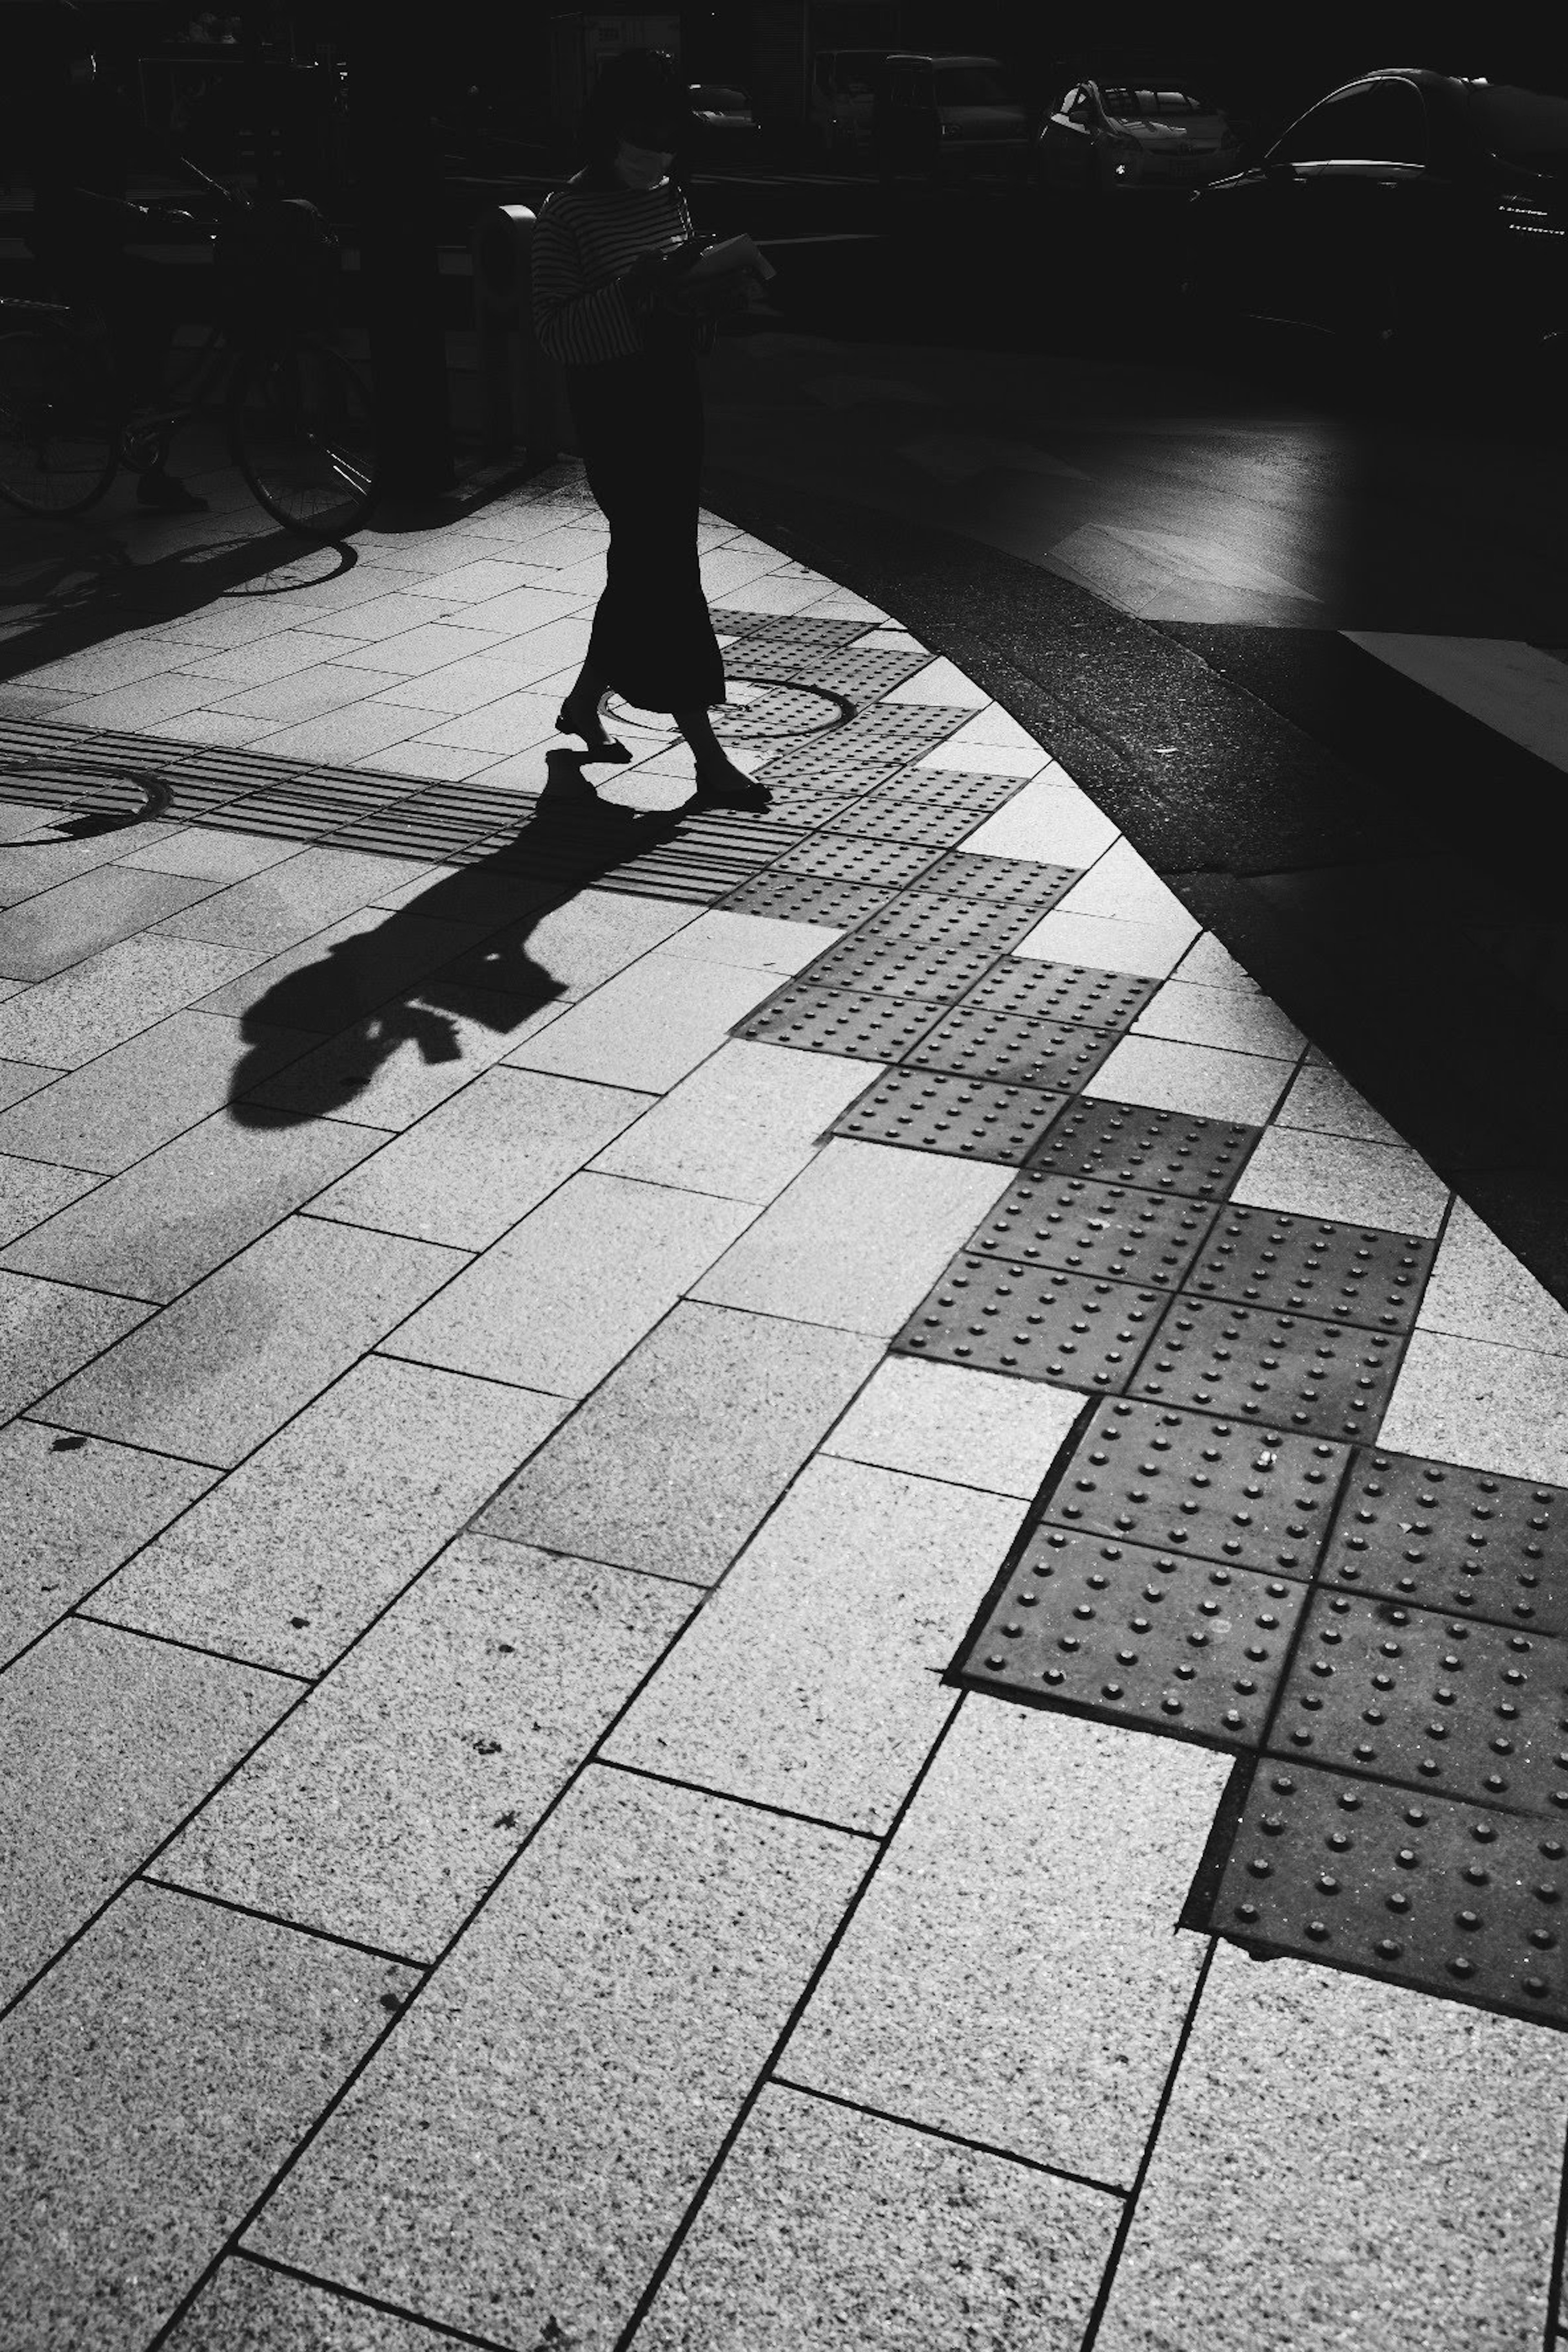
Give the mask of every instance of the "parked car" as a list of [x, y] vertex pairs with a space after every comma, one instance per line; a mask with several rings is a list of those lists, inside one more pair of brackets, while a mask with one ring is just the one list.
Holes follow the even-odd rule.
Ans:
[[861, 49], [818, 50], [814, 58], [808, 99], [806, 129], [809, 146], [829, 159], [850, 159], [871, 146], [878, 89], [885, 74], [887, 50]]
[[689, 86], [689, 97], [696, 128], [693, 144], [694, 161], [731, 162], [756, 159], [762, 144], [761, 133], [748, 93], [731, 85], [700, 83]]
[[1177, 79], [1152, 77], [1137, 80], [1080, 80], [1068, 89], [1041, 126], [1035, 146], [1034, 177], [1050, 190], [1105, 196], [1125, 192], [1182, 191], [1235, 168], [1241, 153], [1241, 139], [1223, 110]]
[[985, 56], [890, 53], [875, 111], [875, 142], [879, 170], [887, 178], [911, 173], [934, 180], [982, 172], [1021, 172], [1028, 156], [1028, 117], [1023, 105], [1009, 90], [999, 60]]
[[1215, 180], [1190, 200], [1184, 270], [1188, 302], [1205, 318], [1275, 320], [1373, 347], [1440, 348], [1459, 357], [1556, 343], [1568, 335], [1568, 98], [1411, 68], [1373, 71], [1328, 94], [1278, 139], [1255, 166]]

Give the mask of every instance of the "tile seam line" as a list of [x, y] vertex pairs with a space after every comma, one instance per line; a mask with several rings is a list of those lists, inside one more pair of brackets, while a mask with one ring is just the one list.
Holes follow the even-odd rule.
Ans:
[[57, 1626], [71, 1622], [93, 1624], [137, 1640], [153, 1642], [196, 1655], [209, 1657], [222, 1663], [310, 1688], [319, 1679], [240, 1657], [237, 1654], [215, 1650], [205, 1645], [120, 1621], [95, 1615], [77, 1603], [56, 1621]]
[[771, 2086], [790, 2091], [857, 2114], [862, 2114], [922, 2136], [1055, 2179], [1068, 2181], [1123, 2202], [1131, 2193], [1127, 2188], [1036, 2158], [996, 2143], [988, 2142], [889, 2109], [879, 2107], [774, 2072], [770, 2079]]
[[310, 2272], [255, 2249], [236, 2244], [227, 2258], [323, 2290], [360, 2307], [414, 2323], [441, 2338], [461, 2346], [475, 2347], [475, 2352], [518, 2352], [518, 2345], [474, 2335], [406, 2306], [399, 2305], [317, 2273]]
[[599, 1759], [599, 1751], [651, 1682], [684, 1631], [682, 1624], [665, 1644], [592, 1746], [569, 1772], [490, 1884], [487, 1886], [432, 1962], [425, 1965], [423, 1980], [375, 2036], [293, 2145], [151, 2340], [145, 2352], [160, 2352], [227, 2253], [246, 2251], [239, 2242], [260, 2216], [269, 2200], [306, 2154], [404, 2018], [491, 1901], [562, 1805]]
[[606, 1755], [601, 1755], [595, 1759], [601, 1769], [613, 1770], [658, 1785], [671, 1787], [739, 1805], [746, 1809], [838, 1834], [855, 1837], [879, 1846], [884, 1843], [887, 1833], [815, 1815], [718, 1786], [660, 1772]]
[[162, 1891], [241, 1916], [256, 1918], [320, 1942], [353, 1950], [405, 1969], [421, 1978], [428, 1971], [431, 1963], [307, 1922], [226, 1897], [143, 1867], [132, 1874], [124, 1885], [145, 1884]]
[[894, 1812], [882, 1843], [877, 1848], [819, 1954], [748, 2091], [742, 2095], [734, 2116], [624, 2325], [616, 2336], [609, 2352], [627, 2352], [654, 2305], [729, 2158], [799, 2023], [805, 2013], [945, 1742], [965, 1701], [962, 1693], [955, 1697]]

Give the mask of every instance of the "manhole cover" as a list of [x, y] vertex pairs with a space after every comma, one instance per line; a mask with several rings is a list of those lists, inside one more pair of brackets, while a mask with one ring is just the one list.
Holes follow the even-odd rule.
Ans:
[[[711, 712], [715, 733], [721, 740], [738, 741], [806, 737], [844, 727], [854, 715], [853, 705], [844, 697], [825, 688], [732, 677], [726, 679], [728, 701]], [[668, 726], [668, 715], [645, 712], [613, 694], [605, 704], [606, 719], [645, 728], [654, 721]]]
[[128, 828], [162, 814], [170, 805], [174, 786], [163, 774], [109, 765], [100, 769], [89, 764], [28, 758], [11, 762], [0, 761], [0, 798], [41, 803], [38, 826], [35, 834], [11, 840], [9, 847], [26, 848]]

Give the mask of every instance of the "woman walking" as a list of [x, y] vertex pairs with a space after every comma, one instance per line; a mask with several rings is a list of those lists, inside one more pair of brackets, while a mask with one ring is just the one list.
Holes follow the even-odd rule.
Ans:
[[690, 119], [687, 96], [664, 52], [629, 50], [606, 61], [584, 117], [588, 165], [543, 205], [534, 243], [533, 311], [539, 343], [565, 371], [568, 396], [590, 489], [611, 527], [606, 586], [596, 608], [587, 658], [560, 712], [560, 728], [583, 739], [587, 761], [623, 761], [630, 755], [606, 736], [599, 711], [611, 688], [638, 709], [669, 713], [693, 751], [699, 798], [765, 808], [770, 795], [731, 761], [715, 738], [708, 709], [725, 701], [724, 669], [700, 583], [697, 541], [703, 421], [696, 357], [713, 343], [712, 315], [745, 299], [738, 278], [685, 284], [666, 260], [694, 234], [684, 198], [668, 174]]

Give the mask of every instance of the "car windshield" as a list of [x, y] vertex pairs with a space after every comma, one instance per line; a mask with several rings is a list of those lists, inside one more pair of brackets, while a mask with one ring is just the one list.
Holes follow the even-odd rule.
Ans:
[[1215, 110], [1204, 100], [1175, 88], [1107, 86], [1100, 91], [1105, 110], [1110, 120], [1138, 120], [1156, 117], [1205, 115]]
[[997, 74], [984, 67], [964, 65], [939, 66], [936, 69], [937, 95], [939, 103], [948, 105], [1003, 105], [1012, 103], [1010, 97]]
[[744, 93], [735, 89], [718, 86], [698, 86], [690, 91], [691, 105], [698, 111], [740, 112], [747, 110], [749, 102]]
[[1476, 86], [1471, 94], [1482, 137], [1494, 153], [1527, 168], [1559, 174], [1568, 173], [1568, 99], [1515, 88]]

